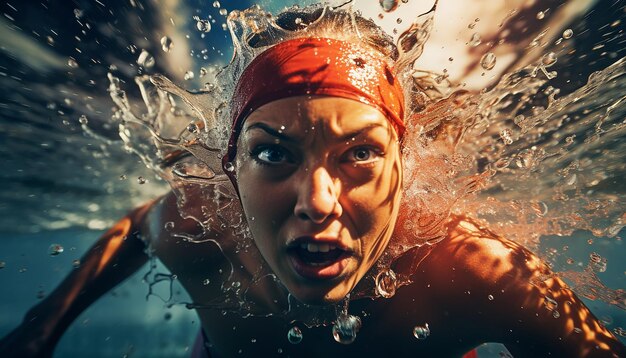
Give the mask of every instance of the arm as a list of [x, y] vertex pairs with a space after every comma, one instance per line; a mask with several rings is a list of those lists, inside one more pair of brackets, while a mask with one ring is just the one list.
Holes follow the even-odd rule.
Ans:
[[9, 357], [51, 356], [55, 346], [66, 329], [78, 315], [100, 297], [137, 270], [148, 260], [148, 255], [144, 252], [145, 246], [140, 236], [140, 229], [145, 215], [152, 205], [148, 204], [133, 211], [108, 230], [82, 258], [80, 267], [70, 273], [50, 295], [27, 312], [23, 321], [18, 327], [0, 341], [0, 356]]

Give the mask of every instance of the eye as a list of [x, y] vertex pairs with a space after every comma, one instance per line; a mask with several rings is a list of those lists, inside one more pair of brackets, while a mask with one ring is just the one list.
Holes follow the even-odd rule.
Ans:
[[261, 164], [266, 165], [277, 165], [282, 164], [288, 161], [287, 151], [281, 147], [277, 146], [261, 146], [254, 149], [250, 154], [255, 160]]
[[369, 147], [356, 147], [347, 151], [344, 156], [343, 161], [347, 162], [351, 162], [356, 164], [371, 163], [378, 160], [382, 155], [381, 151], [375, 148]]

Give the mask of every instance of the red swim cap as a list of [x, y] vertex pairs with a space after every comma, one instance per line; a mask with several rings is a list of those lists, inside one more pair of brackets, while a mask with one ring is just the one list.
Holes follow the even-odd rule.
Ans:
[[232, 99], [232, 130], [227, 153], [223, 161], [227, 174], [231, 174], [226, 166], [235, 157], [237, 140], [245, 118], [252, 112], [265, 104], [279, 99], [303, 95], [322, 95], [339, 97], [356, 100], [374, 107], [381, 111], [395, 128], [400, 139], [406, 129], [403, 120], [404, 115], [403, 94], [402, 89], [392, 70], [384, 56], [353, 43], [325, 38], [313, 37], [289, 40], [274, 46], [257, 56], [243, 72], [237, 84]]

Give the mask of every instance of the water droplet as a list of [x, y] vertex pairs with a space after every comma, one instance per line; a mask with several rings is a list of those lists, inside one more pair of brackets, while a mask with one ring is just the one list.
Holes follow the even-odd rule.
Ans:
[[51, 244], [48, 251], [51, 256], [55, 256], [61, 254], [64, 250], [63, 246], [59, 244]]
[[613, 333], [617, 336], [624, 337], [626, 337], [626, 330], [625, 330], [621, 327], [616, 327], [613, 329]]
[[205, 20], [198, 20], [196, 23], [196, 27], [200, 32], [204, 32], [205, 33], [210, 32], [211, 29], [211, 25], [209, 21]]
[[480, 64], [482, 68], [486, 70], [490, 70], [493, 69], [496, 63], [496, 56], [495, 54], [491, 52], [487, 52], [481, 57]]
[[195, 76], [193, 71], [189, 71], [185, 72], [184, 76], [184, 80], [190, 80], [194, 78]]
[[76, 68], [78, 67], [78, 63], [74, 59], [70, 57], [68, 60], [67, 65], [71, 68]]
[[394, 11], [397, 7], [398, 5], [398, 1], [396, 0], [380, 0], [379, 2], [381, 7], [383, 11], [388, 12]]
[[189, 133], [194, 133], [198, 132], [198, 126], [194, 123], [190, 123], [187, 127], [187, 131], [191, 132]]
[[482, 42], [481, 38], [480, 40], [480, 36], [477, 31], [473, 35], [472, 33], [472, 38], [471, 38], [469, 43], [467, 44], [473, 47], [475, 47], [481, 44]]
[[293, 344], [297, 344], [301, 342], [303, 338], [302, 332], [299, 327], [295, 326], [291, 328], [290, 328], [287, 334], [287, 338], [290, 343]]
[[203, 285], [205, 286], [210, 284], [210, 279], [206, 278], [208, 279], [204, 279], [202, 282]]
[[376, 293], [384, 298], [389, 298], [394, 296], [396, 291], [397, 278], [395, 272], [390, 269], [385, 269], [377, 275], [375, 279], [376, 285]]
[[224, 169], [228, 172], [233, 172], [235, 168], [234, 167], [233, 163], [231, 162], [226, 162], [224, 165]]
[[359, 317], [353, 315], [343, 314], [338, 317], [336, 322], [333, 326], [332, 331], [333, 337], [336, 342], [343, 344], [351, 344], [356, 338], [357, 334], [361, 327], [361, 321]]
[[570, 39], [573, 35], [573, 30], [569, 29], [566, 29], [563, 33], [562, 35], [564, 39]]
[[553, 52], [549, 52], [542, 57], [542, 63], [546, 66], [550, 66], [557, 62], [557, 58], [555, 53]]
[[536, 18], [539, 20], [541, 20], [545, 18], [545, 14], [544, 11], [540, 11], [536, 14]]
[[546, 309], [551, 310], [549, 311], [556, 310], [558, 307], [558, 303], [553, 298], [546, 296], [544, 298], [544, 304], [546, 308]]
[[173, 42], [169, 37], [165, 36], [163, 36], [160, 41], [162, 48], [163, 51], [166, 52], [170, 52], [173, 47]]
[[154, 58], [150, 53], [145, 50], [142, 50], [136, 62], [139, 65], [145, 68], [149, 68], [153, 67], [155, 63], [155, 59]]
[[430, 335], [430, 331], [428, 323], [427, 323], [423, 326], [415, 326], [413, 330], [413, 333], [414, 337], [420, 340], [424, 340], [425, 339]]
[[212, 5], [215, 8], [220, 8], [221, 6], [220, 2], [218, 1], [214, 1]]
[[596, 272], [605, 272], [607, 268], [607, 259], [598, 254], [599, 253], [592, 252], [590, 255], [589, 266]]
[[81, 267], [80, 266], [81, 263], [79, 259], [75, 259], [74, 261], [73, 259], [72, 266], [75, 268]]
[[175, 227], [175, 223], [171, 221], [169, 221], [164, 224], [164, 228], [166, 231], [170, 231]]
[[228, 12], [227, 10], [222, 8], [221, 10], [220, 8], [219, 14], [225, 16], [226, 16]]
[[81, 115], [78, 120], [80, 124], [87, 124], [88, 122], [88, 120], [86, 116], [85, 115]]
[[509, 145], [513, 143], [512, 133], [510, 129], [505, 129], [500, 132], [500, 136], [505, 145]]
[[488, 295], [488, 300], [493, 301], [494, 300], [494, 296], [492, 295]]
[[147, 181], [148, 180], [143, 177], [144, 176], [139, 176], [137, 179], [138, 184], [140, 184], [141, 185], [146, 183]]

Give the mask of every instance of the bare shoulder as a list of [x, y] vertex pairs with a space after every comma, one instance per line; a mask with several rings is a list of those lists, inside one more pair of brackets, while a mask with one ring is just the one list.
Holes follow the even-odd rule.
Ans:
[[463, 273], [463, 277], [483, 284], [487, 287], [496, 288], [505, 285], [511, 288], [512, 281], [524, 284], [538, 280], [542, 280], [551, 275], [549, 267], [530, 251], [521, 245], [496, 234], [469, 218], [457, 217], [450, 221], [448, 237], [437, 245], [431, 254], [434, 258], [447, 261], [454, 264], [455, 268]]
[[450, 222], [448, 238], [436, 245], [425, 262], [433, 273], [426, 275], [433, 281], [449, 283], [434, 286], [437, 291], [432, 293], [449, 306], [459, 305], [483, 318], [473, 323], [476, 328], [484, 332], [484, 339], [504, 343], [513, 355], [606, 357], [621, 356], [625, 354], [624, 347], [595, 317], [557, 274], [553, 273], [541, 259], [521, 245], [499, 236], [467, 218], [456, 218]]

